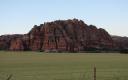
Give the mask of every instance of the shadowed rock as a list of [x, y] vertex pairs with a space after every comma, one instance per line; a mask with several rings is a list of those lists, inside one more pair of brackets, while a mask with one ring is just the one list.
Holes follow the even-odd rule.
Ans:
[[117, 50], [122, 50], [123, 49], [128, 50], [128, 37], [124, 37], [116, 36], [112, 36], [112, 38], [114, 42], [114, 48]]

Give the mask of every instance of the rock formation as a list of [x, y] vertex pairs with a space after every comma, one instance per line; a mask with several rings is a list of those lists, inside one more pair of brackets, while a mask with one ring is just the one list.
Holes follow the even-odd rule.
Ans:
[[15, 43], [14, 39], [15, 40], [19, 38], [19, 39], [24, 36], [22, 35], [14, 34], [16, 35], [4, 35], [0, 36], [0, 50], [10, 50], [10, 46], [12, 46], [12, 43], [10, 42], [14, 41]]
[[39, 26], [35, 25], [27, 34], [19, 35], [6, 35], [0, 36], [0, 49], [3, 50], [16, 50], [20, 51], [24, 50], [39, 51], [47, 51], [45, 52], [54, 51], [63, 51], [76, 52], [90, 50], [96, 49], [99, 50], [104, 50], [102, 49], [108, 50], [108, 49], [110, 50], [114, 48], [114, 38], [111, 37], [104, 29], [100, 28], [99, 29], [92, 25], [88, 25], [86, 24], [81, 20], [76, 19], [70, 20], [71, 19], [67, 20], [58, 20], [53, 22], [49, 22], [42, 24]]
[[124, 37], [116, 36], [112, 36], [112, 38], [114, 42], [114, 48], [117, 50], [125, 49], [128, 50], [128, 37]]

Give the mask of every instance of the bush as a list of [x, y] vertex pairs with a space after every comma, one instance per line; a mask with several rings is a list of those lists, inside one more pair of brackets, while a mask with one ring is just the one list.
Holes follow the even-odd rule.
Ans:
[[121, 48], [120, 53], [127, 54], [128, 54], [128, 49], [122, 49]]

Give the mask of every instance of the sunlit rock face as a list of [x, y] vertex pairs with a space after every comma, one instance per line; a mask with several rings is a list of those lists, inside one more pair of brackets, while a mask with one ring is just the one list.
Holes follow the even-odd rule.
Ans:
[[27, 34], [22, 35], [18, 35], [18, 37], [13, 37], [17, 35], [14, 35], [3, 37], [1, 35], [0, 40], [0, 49], [7, 50], [17, 50], [21, 51], [25, 50], [40, 51], [63, 51], [74, 52], [85, 51], [89, 49], [108, 49], [112, 49], [113, 47], [113, 40], [111, 36], [103, 29], [99, 29], [92, 25], [88, 25], [83, 22], [82, 20], [74, 19], [70, 20], [71, 19], [67, 20], [58, 20], [53, 22], [49, 22], [42, 24], [39, 26], [35, 25]]

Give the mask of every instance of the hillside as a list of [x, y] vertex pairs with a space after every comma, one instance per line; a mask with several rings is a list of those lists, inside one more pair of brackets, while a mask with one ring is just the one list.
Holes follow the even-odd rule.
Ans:
[[[27, 50], [34, 51], [43, 51], [48, 52], [53, 51], [60, 52], [64, 51], [73, 52], [85, 51], [92, 50], [112, 50], [118, 47], [119, 50], [119, 45], [115, 45], [115, 42], [118, 43], [118, 40], [117, 40], [113, 37], [110, 36], [108, 32], [101, 28], [98, 29], [97, 27], [93, 25], [89, 25], [85, 24], [82, 20], [74, 19], [70, 19], [68, 20], [58, 20], [51, 22], [47, 22], [39, 26], [35, 25], [27, 34], [15, 35], [4, 35], [0, 36], [0, 49], [3, 50], [21, 51]], [[127, 44], [126, 46], [123, 47], [127, 47]], [[128, 41], [128, 39], [125, 40]]]

